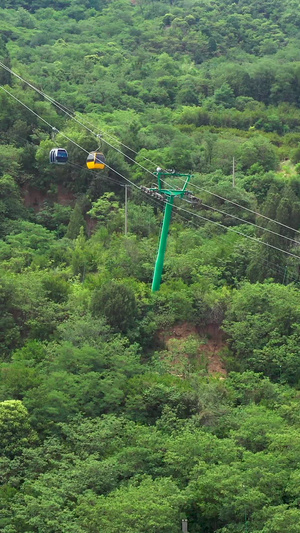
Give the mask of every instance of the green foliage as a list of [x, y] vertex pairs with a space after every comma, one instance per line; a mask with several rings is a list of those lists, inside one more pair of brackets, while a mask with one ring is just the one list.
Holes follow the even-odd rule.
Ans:
[[54, 202], [53, 206], [45, 201], [43, 208], [37, 213], [36, 218], [37, 222], [45, 227], [50, 230], [56, 230], [57, 234], [61, 237], [65, 234], [67, 230], [67, 226], [69, 223], [72, 210], [71, 206], [64, 206]]
[[66, 301], [70, 290], [68, 283], [61, 276], [53, 274], [48, 274], [50, 275], [44, 277], [42, 281], [43, 288], [47, 297], [54, 302], [59, 303]]
[[87, 213], [101, 222], [105, 221], [106, 222], [110, 213], [118, 208], [118, 204], [115, 200], [115, 195], [112, 193], [106, 193], [95, 202], [92, 203], [92, 209]]
[[184, 418], [191, 415], [196, 410], [197, 400], [196, 396], [191, 388], [188, 384], [181, 384], [178, 378], [174, 376], [160, 376], [156, 374], [145, 374], [145, 375], [132, 378], [129, 382], [128, 396], [126, 402], [126, 410], [131, 418], [140, 422], [153, 424], [162, 416], [163, 410], [167, 407], [175, 411], [177, 417]]
[[19, 341], [20, 335], [20, 329], [16, 323], [14, 316], [14, 304], [13, 302], [14, 286], [13, 280], [9, 280], [6, 278], [1, 276], [0, 293], [0, 305], [1, 315], [0, 322], [1, 326], [0, 330], [1, 332], [0, 336], [1, 350], [3, 354], [6, 354], [12, 346], [17, 346]]
[[194, 310], [193, 305], [194, 301], [192, 293], [182, 281], [173, 281], [172, 283], [166, 282], [158, 293], [153, 295], [154, 310], [157, 315], [159, 326], [165, 326], [174, 324], [177, 321], [193, 321]]
[[256, 136], [241, 145], [238, 153], [238, 157], [239, 165], [242, 170], [250, 171], [253, 165], [258, 163], [266, 171], [272, 170], [277, 168], [278, 164], [278, 159], [275, 148], [264, 138], [260, 136]]
[[71, 214], [69, 223], [67, 229], [66, 233], [66, 237], [72, 239], [76, 239], [78, 236], [82, 227], [84, 231], [85, 229], [86, 225], [82, 212], [82, 208], [79, 202], [77, 202], [74, 209]]
[[229, 84], [225, 83], [220, 88], [215, 91], [214, 96], [214, 100], [217, 105], [222, 105], [226, 108], [229, 108], [234, 107], [234, 93], [232, 89]]
[[[0, 177], [0, 231], [2, 235], [5, 231], [5, 223], [7, 219], [16, 219], [24, 217], [25, 211], [23, 204], [22, 204], [19, 190], [13, 178], [10, 175], [6, 174]], [[5, 158], [7, 153], [5, 147], [1, 147], [4, 148]], [[1, 160], [1, 153], [0, 158]]]
[[134, 483], [119, 489], [106, 498], [102, 497], [95, 498], [93, 494], [88, 495], [84, 497], [79, 508], [80, 521], [85, 530], [96, 532], [100, 526], [103, 532], [119, 532], [126, 520], [126, 529], [128, 533], [133, 533], [138, 530], [142, 533], [146, 533], [154, 529], [158, 529], [163, 532], [180, 531], [180, 507], [183, 500], [179, 490], [176, 485], [172, 480], [166, 478], [153, 480], [150, 478], [145, 478], [139, 483]]
[[136, 304], [134, 292], [128, 287], [122, 284], [111, 281], [100, 288], [95, 290], [92, 296], [91, 305], [92, 312], [95, 316], [104, 315], [107, 320], [108, 324], [118, 331], [126, 332], [133, 324], [136, 314]]
[[0, 403], [0, 423], [1, 435], [0, 439], [1, 447], [1, 455], [3, 455], [11, 458], [22, 453], [23, 449], [26, 448], [34, 443], [34, 434], [29, 422], [29, 413], [20, 400], [7, 400]]
[[285, 380], [296, 384], [300, 376], [297, 371], [298, 365], [298, 329], [299, 302], [298, 293], [295, 288], [266, 283], [265, 285], [245, 283], [241, 289], [234, 292], [230, 308], [228, 310], [224, 324], [224, 329], [229, 335], [232, 349], [242, 369], [250, 369], [258, 372], [262, 371], [266, 375], [276, 380]]
[[[45, 532], [180, 532], [182, 518], [187, 517], [190, 533], [294, 532], [299, 530], [299, 312], [297, 247], [299, 224], [300, 61], [298, 9], [290, 0], [200, 3], [156, 1], [45, 0], [0, 2], [1, 23], [0, 60], [69, 109], [69, 117], [2, 68], [0, 82], [29, 108], [0, 90], [0, 345], [0, 441], [1, 447], [0, 530], [6, 533]], [[175, 204], [161, 290], [151, 296], [150, 290], [163, 206], [134, 187], [128, 190], [128, 235], [124, 236], [124, 178], [152, 188], [156, 166], [195, 173], [189, 187], [202, 201], [202, 205]], [[87, 171], [85, 156], [100, 143], [91, 132], [101, 132], [101, 148], [108, 164], [101, 173]], [[49, 165], [49, 150], [55, 146], [67, 147], [70, 165]], [[88, 125], [90, 132], [74, 122], [71, 116]], [[53, 140], [49, 124], [60, 129]]]

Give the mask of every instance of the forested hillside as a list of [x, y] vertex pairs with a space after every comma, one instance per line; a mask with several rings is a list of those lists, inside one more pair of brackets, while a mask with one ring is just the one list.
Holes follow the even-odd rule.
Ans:
[[[0, 0], [0, 505], [0, 531], [6, 533], [181, 533], [183, 518], [188, 520], [188, 533], [300, 533], [300, 431], [300, 290], [300, 12], [295, 0], [159, 0]], [[199, 203], [175, 200], [161, 289], [150, 291], [164, 209], [164, 200], [145, 194], [145, 188], [156, 186], [156, 167], [194, 174], [188, 187]], [[108, 163], [103, 171], [89, 171], [85, 164], [87, 153], [100, 147]], [[68, 164], [49, 164], [49, 150], [59, 146], [68, 150]], [[125, 191], [128, 196], [128, 232], [125, 228]], [[179, 185], [170, 174], [166, 187]]]

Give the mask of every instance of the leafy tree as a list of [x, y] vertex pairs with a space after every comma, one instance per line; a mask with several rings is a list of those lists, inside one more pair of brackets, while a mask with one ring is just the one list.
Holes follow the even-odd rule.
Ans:
[[255, 453], [268, 448], [271, 440], [271, 435], [281, 431], [284, 427], [284, 422], [282, 418], [273, 413], [261, 406], [248, 405], [248, 407], [237, 410], [236, 415], [237, 418], [235, 423], [237, 427], [231, 430], [231, 435], [238, 444]]
[[237, 360], [243, 369], [250, 369], [256, 371], [264, 371], [265, 375], [269, 376], [274, 379], [284, 378], [291, 382], [299, 380], [297, 367], [298, 351], [295, 344], [298, 333], [298, 326], [297, 328], [299, 305], [296, 288], [267, 283], [262, 285], [245, 283], [242, 289], [234, 292], [231, 306], [227, 312], [224, 328], [231, 338], [230, 343]]
[[193, 470], [200, 460], [208, 464], [230, 464], [236, 461], [241, 450], [232, 439], [219, 439], [214, 435], [207, 433], [202, 429], [196, 428], [191, 425], [182, 430], [176, 435], [171, 435], [167, 440], [165, 444], [166, 448], [165, 461], [167, 466], [167, 470], [173, 477], [181, 482], [188, 482], [193, 476]]
[[69, 223], [67, 228], [66, 237], [72, 239], [76, 239], [80, 233], [80, 229], [83, 228], [85, 232], [86, 224], [86, 223], [83, 216], [82, 209], [80, 202], [77, 202], [74, 209], [71, 214]]
[[1, 276], [0, 293], [0, 305], [1, 315], [0, 322], [1, 328], [0, 341], [1, 345], [2, 357], [13, 347], [18, 345], [20, 337], [20, 330], [14, 318], [14, 286], [13, 281]]
[[42, 282], [43, 287], [45, 291], [46, 296], [51, 300], [57, 303], [60, 303], [66, 301], [70, 290], [68, 283], [60, 275], [50, 274], [44, 278]]
[[154, 424], [162, 415], [166, 406], [175, 411], [178, 418], [185, 418], [196, 412], [197, 400], [197, 396], [188, 383], [180, 383], [180, 379], [175, 376], [170, 376], [166, 375], [161, 377], [153, 373], [146, 373], [141, 376], [135, 376], [131, 378], [128, 384], [128, 391], [126, 401], [126, 411], [131, 418], [139, 422]]
[[128, 533], [132, 533], [138, 530], [142, 533], [147, 533], [156, 528], [161, 532], [180, 531], [180, 508], [183, 502], [183, 498], [175, 483], [169, 478], [152, 480], [146, 477], [138, 483], [132, 483], [112, 493], [106, 498], [100, 496], [98, 498], [92, 493], [83, 497], [78, 510], [81, 526], [87, 531], [96, 532], [100, 527], [103, 532], [109, 532], [113, 533], [118, 532], [125, 522]]
[[0, 403], [0, 421], [1, 435], [0, 439], [1, 445], [1, 454], [11, 458], [22, 453], [23, 449], [34, 443], [35, 436], [29, 422], [29, 415], [27, 410], [20, 400], [7, 400]]
[[[271, 508], [266, 512], [262, 513], [264, 522], [264, 526], [261, 533], [278, 533], [286, 528], [292, 533], [299, 533], [299, 509], [290, 509], [285, 505], [279, 505], [281, 506]], [[273, 515], [270, 519], [266, 517], [272, 513]]]
[[[0, 58], [3, 63], [9, 68], [11, 68], [11, 63], [9, 53], [6, 45], [4, 35], [0, 40]], [[10, 85], [11, 83], [11, 75], [7, 70], [3, 69], [2, 68], [0, 75], [0, 81], [1, 85]]]
[[275, 148], [272, 145], [268, 140], [261, 136], [256, 136], [242, 144], [238, 152], [237, 156], [239, 163], [240, 168], [243, 170], [250, 170], [251, 166], [255, 164], [255, 163], [259, 163], [266, 171], [276, 169], [278, 165], [278, 159]]
[[214, 96], [214, 100], [217, 105], [222, 105], [226, 108], [229, 108], [234, 106], [234, 93], [232, 89], [228, 83], [224, 83], [220, 88], [215, 91]]
[[[7, 230], [5, 227], [5, 221], [8, 219], [16, 219], [24, 217], [26, 212], [22, 203], [19, 190], [14, 179], [10, 175], [6, 174], [0, 177], [0, 230], [2, 234]], [[4, 161], [6, 159], [7, 155], [6, 149], [4, 151], [5, 157]], [[15, 161], [15, 154], [12, 159]], [[9, 150], [8, 154], [9, 157]]]
[[111, 281], [103, 285], [100, 289], [96, 289], [92, 295], [91, 306], [92, 311], [95, 316], [104, 315], [111, 326], [115, 329], [119, 331], [125, 332], [133, 325], [136, 314], [136, 304], [134, 292], [128, 287], [122, 284]]

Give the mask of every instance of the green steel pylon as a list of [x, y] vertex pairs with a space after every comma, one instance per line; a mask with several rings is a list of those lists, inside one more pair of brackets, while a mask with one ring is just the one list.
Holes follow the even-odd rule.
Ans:
[[[176, 197], [184, 198], [182, 197], [189, 192], [186, 189], [189, 182], [192, 176], [189, 174], [181, 174], [171, 171], [163, 171], [162, 169], [158, 168], [156, 173], [158, 181], [158, 188], [147, 189], [149, 192], [153, 192], [157, 191], [160, 195], [167, 197], [161, 234], [157, 257], [154, 272], [152, 286], [152, 292], [158, 291], [160, 287], [164, 263], [164, 259], [166, 248], [169, 229], [172, 213], [174, 201]], [[183, 188], [169, 189], [163, 188], [164, 179], [165, 177], [170, 178], [178, 177], [185, 178], [185, 182]]]

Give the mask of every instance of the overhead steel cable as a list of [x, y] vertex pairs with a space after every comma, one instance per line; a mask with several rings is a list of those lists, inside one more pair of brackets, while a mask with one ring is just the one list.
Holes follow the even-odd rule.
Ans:
[[[87, 154], [89, 153], [86, 149], [82, 147], [77, 143], [62, 132], [61, 132], [28, 106], [2, 86], [0, 88], [3, 90], [28, 110], [45, 123], [53, 130], [55, 130], [72, 143]], [[236, 233], [242, 236], [258, 243], [269, 247], [277, 250], [285, 254], [296, 258], [300, 260], [300, 256], [287, 251], [260, 240], [254, 237], [249, 236], [239, 231], [218, 222], [213, 221], [213, 223], [228, 230]], [[141, 188], [136, 184], [114, 169], [107, 164], [105, 165], [111, 170], [134, 187], [143, 192]], [[198, 214], [189, 211], [185, 209], [175, 205], [174, 206], [175, 209], [181, 211], [188, 213], [188, 214], [207, 221], [212, 222], [211, 220]]]
[[83, 148], [65, 134], [56, 128], [55, 128], [47, 121], [42, 117], [23, 102], [14, 95], [11, 93], [1, 85], [0, 84], [0, 88], [8, 94], [19, 103], [28, 110], [41, 120], [53, 130], [54, 130], [59, 133], [68, 140], [78, 147], [78, 148], [83, 149]]
[[[89, 154], [89, 151], [88, 151], [77, 143], [72, 139], [52, 125], [47, 121], [18, 98], [9, 91], [6, 89], [1, 85], [0, 84], [0, 88], [24, 107], [45, 123], [53, 131], [54, 130], [65, 138], [70, 142], [77, 146], [78, 148], [88, 154]], [[121, 177], [128, 182], [133, 186], [140, 190], [140, 187], [136, 184], [111, 167], [106, 163], [105, 162], [105, 166]]]
[[[300, 241], [299, 241], [278, 233], [268, 228], [265, 228], [261, 226], [250, 221], [245, 220], [237, 216], [218, 209], [205, 203], [201, 202], [201, 206], [205, 207], [212, 210], [224, 215], [235, 219], [240, 221], [245, 224], [251, 225], [263, 231], [263, 232], [267, 232], [273, 234], [282, 238], [288, 240], [297, 245], [300, 245]], [[164, 180], [161, 181], [170, 187], [170, 184]], [[188, 202], [186, 203], [190, 203], [188, 199], [187, 201], [183, 196], [182, 200]]]
[[42, 91], [37, 88], [17, 74], [0, 62], [0, 67], [4, 68], [41, 95], [47, 100], [67, 115], [70, 119], [75, 121], [96, 137], [97, 137], [104, 142], [109, 146], [117, 151], [125, 157], [144, 170], [154, 176], [154, 173], [126, 154], [106, 140], [103, 136], [98, 134], [87, 126], [81, 121], [75, 117], [72, 113], [64, 109], [62, 105]]
[[[26, 84], [63, 112], [73, 120], [75, 121], [96, 137], [99, 137], [99, 135], [74, 116], [73, 112], [65, 106], [45, 93], [23, 78], [0, 61], [0, 66], [16, 77], [21, 81]], [[299, 234], [300, 234], [300, 231], [267, 216], [239, 204], [204, 188], [191, 183], [191, 186], [199, 190], [203, 190], [205, 192], [221, 199], [249, 212], [256, 215], [257, 217], [261, 217], [269, 221], [280, 225]], [[100, 135], [101, 140], [124, 156], [126, 158], [130, 160], [145, 171], [156, 177], [154, 173], [126, 154], [114, 146]], [[280, 236], [297, 244], [299, 244], [299, 242], [265, 228], [258, 225], [256, 225], [264, 231], [268, 231]], [[115, 137], [105, 132], [106, 136], [113, 138], [120, 144], [128, 149], [137, 155], [140, 155], [131, 148], [124, 144]], [[155, 166], [158, 166], [149, 159], [143, 156], [141, 156]], [[207, 207], [217, 211], [217, 209], [207, 205]], [[253, 224], [253, 223], [245, 221], [245, 223]], [[233, 217], [235, 215], [226, 214]], [[234, 217], [238, 219], [240, 217]], [[88, 123], [92, 125], [89, 121]]]
[[201, 205], [202, 206], [222, 214], [240, 221], [244, 224], [247, 224], [259, 229], [263, 231], [263, 232], [267, 232], [280, 237], [289, 241], [297, 245], [300, 245], [300, 241], [299, 241], [278, 233], [268, 228], [265, 228], [254, 223], [250, 221], [245, 220], [241, 218], [226, 212], [213, 207], [209, 205], [202, 202]]
[[[233, 231], [234, 233], [238, 234], [255, 241], [262, 245], [266, 245], [268, 244], [258, 239], [254, 238], [234, 229], [221, 224], [217, 222], [187, 210], [179, 207], [174, 204], [173, 207], [178, 210], [183, 211], [188, 214], [205, 220], [213, 224], [224, 227], [224, 229]], [[270, 265], [279, 273], [285, 274], [287, 267], [282, 267], [270, 261], [262, 259], [258, 259], [258, 263], [266, 263]], [[202, 227], [194, 221], [179, 213], [176, 214], [185, 221], [192, 225], [198, 229]], [[299, 282], [299, 278], [292, 277], [288, 276], [292, 281]], [[217, 238], [225, 241], [226, 243], [225, 237], [221, 235], [217, 235]], [[300, 258], [294, 254], [287, 253], [295, 257]], [[277, 250], [284, 252], [281, 248]], [[164, 180], [163, 181], [164, 183], [168, 183]]]
[[[193, 187], [196, 189], [201, 190], [222, 200], [229, 203], [234, 205], [251, 213], [257, 216], [265, 219], [269, 221], [277, 224], [285, 228], [293, 231], [299, 234], [300, 234], [300, 231], [295, 228], [289, 226], [276, 220], [266, 216], [256, 211], [241, 205], [234, 201], [206, 189], [207, 188], [200, 187], [192, 183], [191, 182], [191, 187]], [[261, 227], [262, 230], [266, 229]]]
[[196, 213], [191, 212], [181, 207], [174, 205], [174, 208], [178, 210], [183, 211], [190, 214], [191, 215], [204, 220], [210, 222], [226, 229], [226, 230], [234, 232], [260, 244], [262, 244], [269, 247], [277, 250], [283, 253], [292, 257], [294, 257], [300, 260], [300, 256], [297, 255], [282, 249], [251, 236], [247, 235], [242, 232], [215, 221], [213, 221]]
[[[72, 163], [69, 160], [66, 164], [66, 166], [69, 166], [83, 170], [93, 174], [97, 176], [99, 174], [94, 171], [96, 170], [92, 170], [78, 164]], [[125, 184], [113, 179], [109, 176], [102, 174], [101, 175], [101, 179], [110, 181], [120, 186], [120, 187], [124, 187], [126, 186]]]
[[[272, 265], [273, 269], [279, 273], [283, 274], [287, 271], [286, 270], [287, 267], [282, 267], [270, 261], [265, 259], [260, 258], [255, 260], [259, 263], [264, 263], [270, 265]], [[184, 216], [179, 213], [177, 213], [177, 217], [178, 216], [184, 220], [184, 221], [198, 229], [202, 227], [195, 221], [188, 218]], [[220, 239], [227, 243], [226, 239], [223, 235], [218, 234], [215, 238]], [[299, 278], [291, 277], [289, 274], [289, 279], [293, 280], [291, 281], [299, 282]], [[216, 222], [209, 220], [212, 224], [215, 224]], [[260, 241], [259, 240], [260, 244], [264, 244], [264, 243]], [[189, 214], [195, 214], [189, 212]], [[230, 229], [228, 228], [226, 227], [226, 229]]]
[[[69, 108], [56, 100], [43, 91], [39, 89], [11, 69], [6, 65], [0, 61], [0, 67], [1, 67], [16, 77], [21, 81], [26, 84], [38, 93], [65, 113], [69, 115], [71, 119], [75, 120], [79, 123], [84, 127], [87, 128], [85, 124], [81, 122], [74, 116], [74, 112]], [[122, 146], [134, 153], [134, 154], [139, 155], [134, 149], [128, 146], [121, 141], [115, 136], [106, 132], [105, 133], [106, 136], [111, 138]], [[141, 156], [145, 160], [149, 162], [154, 166], [158, 166], [152, 161], [145, 156]], [[84, 121], [90, 125], [94, 128], [95, 127], [90, 121], [86, 120]], [[149, 169], [145, 169], [150, 173], [153, 173]], [[127, 155], [122, 152], [125, 157]], [[133, 161], [138, 164], [135, 160]]]
[[[285, 274], [287, 267], [281, 267], [278, 265], [265, 259], [259, 258], [257, 263], [264, 263], [270, 265], [279, 273]], [[180, 213], [176, 213], [178, 217], [179, 217], [185, 222], [193, 226], [198, 229], [202, 227], [195, 221], [185, 216]], [[149, 203], [157, 207], [161, 208], [167, 201], [158, 201], [154, 198], [148, 195], [146, 195]], [[116, 184], [122, 187], [125, 187], [125, 185], [107, 176], [103, 176], [103, 179], [111, 181]], [[70, 165], [78, 168], [87, 170], [90, 172], [94, 172], [79, 165], [68, 162], [66, 165]], [[299, 278], [294, 278], [289, 275], [288, 278], [292, 281], [299, 282]], [[217, 238], [227, 242], [224, 236], [220, 235], [216, 235]], [[18, 175], [10, 172], [17, 179]], [[131, 190], [133, 186], [129, 184], [128, 186]], [[141, 189], [138, 191], [144, 195], [143, 191]], [[215, 223], [214, 221], [210, 220], [211, 223]], [[208, 274], [202, 273], [203, 276]], [[194, 214], [187, 211], [190, 214]], [[262, 241], [260, 244], [264, 244]]]

